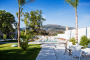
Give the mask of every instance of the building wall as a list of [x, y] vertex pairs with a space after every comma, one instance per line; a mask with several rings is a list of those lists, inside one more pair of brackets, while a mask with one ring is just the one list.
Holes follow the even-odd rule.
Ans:
[[[87, 38], [90, 38], [90, 27], [85, 27], [87, 28], [79, 28], [78, 31], [78, 43], [80, 43], [80, 40], [83, 35], [87, 36]], [[75, 32], [76, 32], [74, 28], [73, 30], [71, 30], [65, 31], [65, 34], [60, 34], [56, 35], [59, 37], [57, 38], [63, 38], [71, 40], [70, 39], [70, 38], [75, 37]]]

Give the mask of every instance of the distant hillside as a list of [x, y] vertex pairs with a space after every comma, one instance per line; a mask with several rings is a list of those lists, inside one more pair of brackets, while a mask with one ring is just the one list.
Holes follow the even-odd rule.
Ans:
[[[45, 29], [47, 33], [48, 31], [50, 35], [53, 35], [59, 33], [64, 33], [65, 29], [66, 31], [66, 26], [64, 26], [53, 24], [46, 24], [48, 25], [43, 25], [43, 29]], [[76, 28], [73, 27], [68, 27], [69, 30], [74, 29]], [[23, 28], [21, 28], [19, 29], [25, 30], [24, 26]]]
[[[49, 25], [44, 25], [43, 28], [44, 29], [48, 32], [50, 33], [48, 34], [55, 34], [60, 33], [64, 33], [65, 29], [66, 31], [66, 26], [57, 25], [53, 24], [47, 24]], [[69, 30], [74, 29], [76, 28], [73, 27], [68, 27]]]

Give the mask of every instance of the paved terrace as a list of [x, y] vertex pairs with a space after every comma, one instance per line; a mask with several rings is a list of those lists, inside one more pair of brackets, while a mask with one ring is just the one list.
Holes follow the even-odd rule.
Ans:
[[[55, 52], [56, 60], [72, 60], [71, 56], [72, 58], [71, 54], [70, 57], [68, 51], [64, 56], [65, 50], [64, 44], [55, 44], [54, 50]], [[82, 56], [81, 60], [90, 60], [90, 55], [87, 55], [85, 58]], [[73, 60], [79, 60], [79, 58], [78, 57], [74, 57]]]

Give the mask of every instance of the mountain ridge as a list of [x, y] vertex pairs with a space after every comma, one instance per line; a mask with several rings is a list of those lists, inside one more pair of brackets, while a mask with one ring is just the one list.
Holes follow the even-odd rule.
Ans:
[[[46, 33], [47, 31], [50, 35], [54, 35], [58, 33], [64, 33], [66, 30], [66, 26], [59, 25], [55, 24], [47, 24], [42, 26], [44, 27], [41, 29], [46, 30]], [[68, 30], [76, 29], [74, 27], [68, 27]], [[21, 28], [21, 29], [25, 30], [25, 27]]]
[[[65, 29], [66, 31], [66, 26], [59, 25], [55, 24], [46, 24], [48, 25], [43, 25], [43, 29], [44, 29], [48, 32], [50, 33], [48, 34], [52, 34], [50, 35], [60, 33], [64, 33]], [[68, 30], [76, 29], [74, 27], [68, 27]]]

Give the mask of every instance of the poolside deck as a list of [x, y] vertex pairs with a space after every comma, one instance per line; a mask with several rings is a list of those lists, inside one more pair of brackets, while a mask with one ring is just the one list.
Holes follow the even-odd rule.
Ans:
[[[55, 42], [44, 42], [40, 43], [42, 42], [37, 42], [43, 45], [41, 45], [42, 48], [37, 57], [36, 60], [72, 60], [71, 55], [70, 57], [68, 51], [64, 56], [65, 50], [64, 44], [58, 44], [58, 42], [66, 42], [61, 40], [60, 40], [56, 40], [59, 41], [54, 43]], [[85, 58], [83, 57], [82, 56], [81, 60], [90, 60], [90, 57]], [[73, 60], [78, 60], [78, 57], [74, 57]], [[31, 42], [34, 43], [36, 42]]]

